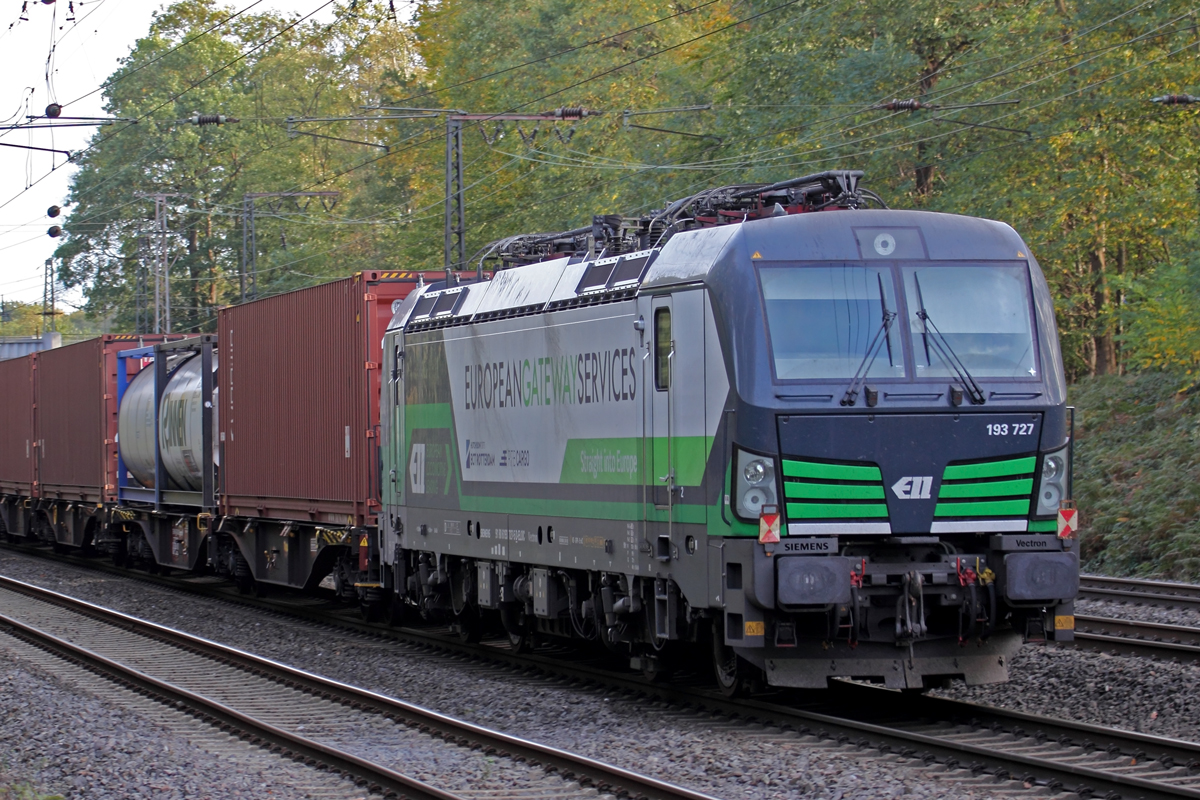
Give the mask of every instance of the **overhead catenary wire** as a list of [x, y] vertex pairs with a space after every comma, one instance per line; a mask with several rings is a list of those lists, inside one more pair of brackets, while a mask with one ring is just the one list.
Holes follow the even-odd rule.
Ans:
[[545, 56], [491, 72], [449, 85], [418, 94], [396, 101], [395, 105], [402, 105], [503, 75], [532, 66], [622, 37], [645, 30], [670, 20], [686, 15], [715, 4], [718, 0], [708, 0], [697, 5], [654, 20], [648, 23], [619, 31]]
[[[695, 168], [718, 168], [718, 162], [709, 162], [706, 164], [702, 162], [701, 164], [697, 164]], [[798, 154], [792, 153], [792, 154], [781, 156], [781, 158], [795, 158]], [[742, 159], [753, 157], [753, 154], [739, 154]], [[349, 170], [345, 171], [334, 177], [340, 177], [340, 174], [347, 174], [348, 172], [358, 168], [357, 166]], [[907, 143], [901, 143], [895, 146], [905, 146]], [[636, 168], [636, 165], [630, 165], [630, 168]], [[653, 169], [659, 167], [651, 165]], [[876, 151], [867, 151], [870, 152], [878, 152]], [[924, 123], [916, 123], [920, 125]], [[940, 138], [938, 137], [930, 137], [933, 138]]]
[[[258, 50], [266, 46], [311, 17], [333, 4], [337, 0], [327, 0], [311, 12], [294, 20], [259, 43], [212, 71], [201, 77], [182, 90], [174, 94], [138, 117], [135, 122], [120, 128], [110, 134], [98, 138], [76, 154], [77, 156], [92, 150], [107, 141], [127, 130], [134, 124], [148, 119], [153, 113], [173, 103], [187, 93], [197, 88]], [[54, 172], [56, 167], [4, 202], [0, 202], [0, 209], [3, 209]]]
[[[487, 221], [490, 222], [492, 221]], [[373, 159], [372, 161], [374, 161]], [[511, 155], [511, 154], [510, 153], [510, 155]]]

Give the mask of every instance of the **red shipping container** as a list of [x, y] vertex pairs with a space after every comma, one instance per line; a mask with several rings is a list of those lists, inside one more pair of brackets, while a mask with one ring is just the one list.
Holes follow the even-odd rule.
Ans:
[[0, 493], [29, 497], [33, 495], [36, 459], [36, 441], [34, 427], [34, 384], [35, 354], [0, 362], [0, 384], [4, 389], [0, 394], [0, 446]]
[[379, 508], [378, 447], [383, 335], [392, 315], [392, 302], [408, 295], [418, 284], [418, 273], [369, 271], [337, 281], [220, 310], [219, 319], [219, 441], [222, 448], [220, 478], [224, 514], [348, 526], [372, 525]]
[[117, 352], [163, 341], [186, 338], [181, 335], [107, 335], [37, 354], [35, 377], [38, 494], [42, 497], [95, 503], [116, 501], [118, 452], [117, 437]]

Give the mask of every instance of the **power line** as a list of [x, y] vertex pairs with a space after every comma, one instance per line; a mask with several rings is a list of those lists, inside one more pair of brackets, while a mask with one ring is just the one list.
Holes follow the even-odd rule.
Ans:
[[65, 107], [78, 102], [92, 95], [110, 88], [125, 79], [149, 67], [186, 46], [205, 36], [219, 28], [223, 27], [262, 3], [265, 0], [255, 0], [252, 3], [240, 10], [233, 13], [220, 22], [216, 23], [192, 37], [187, 39], [145, 63], [123, 73], [115, 79], [104, 83], [92, 90], [62, 105]]
[[397, 101], [398, 105], [429, 97], [541, 63], [596, 45], [653, 27], [667, 21], [696, 11], [714, 4], [720, 0], [708, 0], [708, 1], [642, 25], [627, 29], [536, 59], [523, 62], [519, 64], [416, 95]]
[[[168, 98], [137, 118], [136, 122], [119, 129], [110, 134], [90, 143], [87, 147], [75, 154], [77, 157], [92, 150], [129, 129], [132, 125], [150, 118], [152, 114], [177, 100], [185, 94], [197, 88], [209, 80], [277, 39], [306, 20], [333, 4], [336, 0], [327, 0], [312, 12], [296, 19], [258, 44], [194, 82], [184, 89]], [[55, 171], [57, 166], [14, 196], [0, 204], [0, 210], [12, 203], [30, 189], [38, 184]]]

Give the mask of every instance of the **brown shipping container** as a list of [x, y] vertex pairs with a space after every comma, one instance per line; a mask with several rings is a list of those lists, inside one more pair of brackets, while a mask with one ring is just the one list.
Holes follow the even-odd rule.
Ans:
[[378, 467], [379, 403], [381, 384], [382, 338], [392, 314], [392, 301], [406, 297], [417, 285], [417, 273], [371, 271], [333, 282], [224, 309], [219, 314], [219, 380], [222, 510], [225, 514], [349, 526], [373, 524], [379, 505]]
[[119, 351], [184, 337], [180, 335], [107, 335], [37, 354], [35, 387], [38, 448], [37, 480], [40, 496], [74, 501], [99, 502], [116, 500], [117, 444], [117, 355]]
[[34, 376], [35, 354], [0, 362], [0, 386], [4, 387], [0, 395], [0, 447], [0, 493], [29, 497], [33, 495], [35, 477], [36, 453], [34, 427]]

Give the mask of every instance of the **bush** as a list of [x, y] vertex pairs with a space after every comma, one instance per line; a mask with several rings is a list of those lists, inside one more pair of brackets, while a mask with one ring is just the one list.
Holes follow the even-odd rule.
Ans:
[[1104, 574], [1200, 581], [1200, 459], [1197, 454], [1200, 440], [1200, 398], [1184, 372], [1152, 372], [1084, 379], [1069, 389], [1070, 402], [1076, 406], [1075, 495], [1081, 518], [1080, 538], [1085, 570]]

